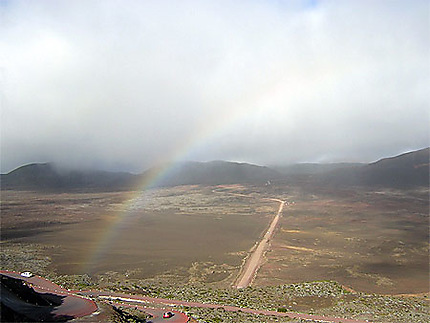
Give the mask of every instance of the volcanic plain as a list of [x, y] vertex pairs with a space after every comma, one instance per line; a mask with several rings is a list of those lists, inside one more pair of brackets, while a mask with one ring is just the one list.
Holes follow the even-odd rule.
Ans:
[[[87, 289], [98, 288], [170, 298], [207, 301], [259, 308], [341, 315], [385, 322], [408, 322], [409, 315], [415, 315], [412, 321], [423, 322], [428, 318], [429, 231], [428, 214], [429, 207], [428, 188], [394, 189], [327, 188], [279, 182], [261, 185], [218, 185], [208, 186], [190, 185], [142, 191], [54, 193], [2, 190], [1, 217], [1, 267], [6, 270], [33, 271], [67, 287]], [[279, 203], [272, 199], [286, 201], [277, 227], [251, 286], [235, 292], [233, 286], [250, 251], [263, 236], [279, 208]], [[412, 298], [389, 309], [379, 304], [392, 296], [369, 297], [374, 293], [385, 295], [407, 295]], [[294, 289], [292, 296], [282, 296], [278, 286], [288, 286]], [[194, 309], [194, 313], [212, 317], [217, 315]], [[330, 294], [333, 288], [341, 292], [339, 298]], [[297, 288], [306, 290], [306, 295], [297, 294]], [[323, 289], [320, 295], [307, 289]]]

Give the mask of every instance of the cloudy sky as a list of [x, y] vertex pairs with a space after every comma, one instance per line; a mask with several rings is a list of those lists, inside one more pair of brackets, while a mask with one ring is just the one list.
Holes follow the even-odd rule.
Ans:
[[74, 167], [91, 167], [138, 172], [161, 161], [174, 160], [211, 160], [220, 159], [267, 164], [278, 164], [290, 162], [371, 161], [429, 145], [430, 68], [429, 1], [332, 1], [328, 0], [172, 1], [0, 1], [1, 97], [1, 171], [6, 172], [25, 163], [50, 161]]

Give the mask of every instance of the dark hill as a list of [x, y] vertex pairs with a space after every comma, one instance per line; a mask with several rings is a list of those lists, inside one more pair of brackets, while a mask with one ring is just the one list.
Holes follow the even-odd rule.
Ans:
[[285, 175], [309, 175], [322, 174], [339, 169], [356, 167], [363, 166], [366, 164], [356, 163], [296, 163], [298, 164], [293, 164], [281, 166], [272, 166], [271, 168]]
[[419, 186], [429, 186], [429, 148], [425, 148], [417, 151], [410, 152], [397, 156], [389, 158], [385, 158], [373, 163], [363, 166], [339, 169], [329, 172], [320, 176], [319, 180], [328, 185], [348, 185], [369, 186], [398, 187], [396, 188]]
[[21, 280], [0, 274], [1, 282], [1, 286], [0, 290], [1, 294], [1, 307], [0, 316], [1, 322], [64, 322], [73, 319], [73, 316], [57, 315], [53, 314], [54, 310], [63, 303], [65, 296], [61, 296], [48, 293], [39, 293], [35, 291]]
[[6, 174], [1, 174], [1, 189], [58, 191], [79, 190], [108, 191], [134, 189], [146, 181], [154, 186], [171, 186], [193, 184], [209, 185], [243, 183], [261, 183], [286, 176], [291, 180], [297, 175], [301, 177], [303, 173], [311, 185], [358, 186], [377, 186], [396, 187], [429, 186], [429, 148], [428, 148], [384, 159], [367, 165], [353, 164], [334, 164], [328, 165], [306, 164], [293, 166], [286, 170], [286, 175], [270, 168], [251, 164], [221, 161], [203, 162], [186, 162], [174, 164], [173, 166], [153, 168], [139, 175], [122, 172], [62, 170], [49, 163], [41, 164], [31, 164], [20, 167]]
[[[265, 182], [272, 179], [279, 178], [280, 173], [267, 167], [254, 165], [245, 163], [241, 163], [221, 161], [213, 161], [209, 162], [187, 162], [175, 164], [166, 171], [166, 175], [156, 182], [156, 186], [171, 186], [193, 184], [213, 185], [222, 184]], [[151, 177], [154, 172], [160, 171], [156, 169], [150, 169], [141, 176]]]
[[190, 162], [178, 163], [168, 167], [167, 171], [162, 167], [153, 168], [140, 175], [135, 175], [128, 173], [124, 173], [100, 171], [88, 171], [62, 170], [49, 163], [41, 164], [31, 164], [20, 167], [7, 174], [1, 174], [1, 189], [26, 190], [63, 191], [74, 190], [117, 190], [134, 189], [146, 181], [152, 184], [152, 178], [160, 173], [166, 173], [160, 180], [154, 182], [154, 186], [171, 186], [193, 184], [207, 185], [252, 182], [262, 182], [279, 177], [279, 173], [266, 167], [259, 166], [243, 163], [237, 163], [220, 161], [204, 162]]
[[94, 171], [89, 170], [85, 171], [59, 169], [52, 164], [48, 163], [42, 164], [30, 164], [22, 166], [6, 174], [1, 174], [1, 189], [36, 190], [45, 190], [64, 191], [84, 188], [90, 190], [100, 190], [123, 189], [130, 187], [138, 177], [130, 173], [118, 172]]

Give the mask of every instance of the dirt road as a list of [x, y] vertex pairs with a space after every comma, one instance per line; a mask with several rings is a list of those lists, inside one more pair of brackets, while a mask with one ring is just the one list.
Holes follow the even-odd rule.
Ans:
[[260, 242], [259, 242], [250, 255], [246, 260], [244, 265], [234, 285], [238, 288], [244, 288], [250, 285], [255, 277], [258, 270], [262, 263], [264, 253], [267, 249], [271, 238], [272, 238], [282, 212], [285, 203], [286, 202], [278, 199], [269, 199], [280, 203], [278, 211], [276, 215], [273, 219], [268, 229]]

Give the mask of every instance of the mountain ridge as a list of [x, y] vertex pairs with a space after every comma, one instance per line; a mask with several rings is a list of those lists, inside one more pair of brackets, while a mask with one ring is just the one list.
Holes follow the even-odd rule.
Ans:
[[[140, 174], [133, 174], [125, 172], [114, 172], [94, 170], [69, 170], [58, 168], [53, 163], [32, 163], [21, 166], [6, 174], [1, 174], [1, 189], [63, 191], [83, 189], [90, 190], [118, 190], [137, 189], [145, 182], [155, 187], [197, 184], [208, 185], [254, 182], [263, 182], [278, 177], [279, 173], [264, 166], [259, 166], [247, 163], [243, 163], [220, 161], [210, 162], [181, 162], [168, 167], [168, 171], [165, 170], [166, 166], [153, 167]], [[162, 173], [167, 173], [169, 176], [158, 176]], [[156, 180], [152, 178], [161, 177]]]
[[381, 186], [399, 188], [417, 186], [429, 186], [429, 160], [430, 148], [422, 149], [405, 153], [391, 157], [383, 158], [363, 166], [335, 170], [321, 175], [319, 178], [320, 183], [327, 185], [354, 186]]
[[319, 185], [344, 186], [383, 186], [394, 187], [429, 186], [429, 147], [392, 157], [383, 158], [369, 164], [349, 163], [321, 164], [296, 164], [283, 169], [251, 164], [218, 160], [207, 162], [179, 162], [169, 166], [165, 165], [151, 168], [140, 174], [134, 174], [126, 172], [113, 172], [97, 170], [68, 170], [56, 167], [53, 163], [34, 163], [21, 166], [6, 174], [1, 174], [1, 189], [62, 191], [73, 190], [122, 190], [139, 189], [145, 181], [151, 187], [159, 187], [183, 185], [212, 185], [242, 183], [262, 183], [279, 179], [294, 182], [294, 175], [307, 176], [307, 180]]

